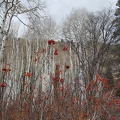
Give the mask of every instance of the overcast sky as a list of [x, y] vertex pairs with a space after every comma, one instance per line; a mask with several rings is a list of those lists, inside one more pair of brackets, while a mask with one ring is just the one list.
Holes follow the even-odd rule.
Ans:
[[50, 14], [57, 21], [57, 23], [60, 23], [61, 20], [66, 17], [66, 14], [67, 16], [70, 12], [72, 8], [82, 8], [84, 7], [91, 11], [96, 11], [108, 6], [112, 5], [112, 6], [114, 9], [117, 2], [117, 0], [45, 0], [46, 2], [47, 8]]
[[[59, 24], [63, 21], [61, 20], [64, 20], [67, 15], [69, 15], [69, 14], [73, 8], [86, 8], [87, 10], [94, 11], [94, 12], [99, 10], [103, 8], [108, 6], [112, 6], [112, 8], [115, 8], [116, 6], [117, 0], [45, 0], [45, 1], [46, 5], [47, 9], [46, 7], [47, 14], [48, 13], [55, 19], [58, 24]], [[19, 32], [20, 30], [19, 35], [20, 36], [24, 33], [25, 27], [24, 25], [20, 25]], [[21, 19], [27, 23], [26, 19], [25, 17], [21, 17], [23, 18]], [[41, 0], [43, 1], [44, 1], [44, 0]]]

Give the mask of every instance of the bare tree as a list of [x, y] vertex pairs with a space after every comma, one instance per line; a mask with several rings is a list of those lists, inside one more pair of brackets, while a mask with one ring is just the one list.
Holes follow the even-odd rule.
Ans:
[[[103, 55], [107, 54], [107, 51], [110, 45], [111, 44], [115, 42], [112, 35], [113, 30], [113, 26], [112, 22], [114, 18], [112, 10], [108, 9], [107, 10], [103, 10], [99, 12], [95, 13], [90, 13], [81, 11], [82, 10], [77, 10], [72, 13], [64, 23], [63, 28], [63, 32], [65, 39], [65, 40], [69, 41], [72, 46], [73, 49], [76, 53], [79, 59], [79, 65], [80, 69], [85, 69], [81, 71], [83, 72], [84, 71], [86, 75], [85, 74], [84, 78], [88, 73], [91, 74], [91, 78], [89, 79], [93, 79], [93, 75], [97, 72], [99, 73], [99, 66], [103, 66], [102, 65], [105, 61], [104, 62], [103, 57], [106, 61], [107, 58]], [[81, 14], [80, 14], [81, 12], [83, 13]], [[89, 76], [90, 78], [90, 74]], [[78, 14], [79, 12], [79, 15]]]
[[55, 37], [57, 29], [57, 26], [55, 20], [50, 16], [46, 16], [40, 17], [32, 16], [30, 17], [30, 21], [29, 25], [30, 23], [29, 27], [30, 26], [27, 31], [26, 34], [27, 36], [28, 34], [27, 38], [28, 36], [30, 40], [35, 40], [35, 39], [39, 41], [41, 41], [51, 39]]
[[[77, 76], [78, 76], [80, 80], [79, 82], [82, 83], [85, 87], [84, 89], [83, 87], [83, 91], [89, 83], [96, 78], [96, 75], [99, 74], [103, 75], [104, 78], [105, 68], [106, 65], [107, 67], [107, 63], [110, 57], [109, 50], [110, 46], [115, 43], [115, 39], [113, 37], [113, 33], [114, 29], [113, 22], [112, 22], [114, 18], [113, 10], [109, 9], [105, 9], [94, 13], [81, 10], [76, 10], [71, 13], [66, 20], [63, 25], [63, 34], [66, 41], [68, 41], [68, 44], [70, 44], [77, 57], [78, 61], [78, 67]], [[88, 99], [90, 94], [87, 93], [87, 95], [83, 97], [87, 97], [87, 101]], [[92, 93], [95, 94], [94, 96], [98, 95], [98, 93]]]
[[[9, 33], [13, 18], [16, 18], [25, 25], [26, 25], [22, 19], [21, 20], [20, 15], [27, 15], [32, 14], [30, 15], [34, 14], [34, 15], [39, 13], [40, 15], [40, 11], [42, 11], [45, 6], [44, 5], [41, 1], [33, 0], [4, 0], [0, 1], [0, 61], [1, 65], [0, 63], [0, 68], [3, 67], [3, 62], [5, 62], [3, 58], [5, 50], [6, 40], [9, 40]], [[8, 79], [9, 78], [7, 73], [5, 73], [1, 72], [1, 78], [0, 82], [4, 84], [6, 84], [6, 82]], [[0, 101], [1, 103], [4, 99], [5, 92], [7, 89], [1, 87], [0, 90]], [[3, 103], [1, 107], [0, 106], [0, 110], [2, 113], [2, 120], [4, 119], [4, 114], [5, 108], [4, 110]], [[10, 95], [14, 85], [12, 81], [10, 89]], [[13, 55], [14, 51], [15, 50], [13, 50], [11, 55]], [[13, 39], [14, 43], [16, 42]], [[7, 83], [8, 85], [9, 88], [9, 83]], [[24, 49], [23, 47], [23, 51], [24, 53]], [[15, 47], [15, 43], [14, 46], [12, 47]], [[24, 57], [24, 55], [21, 56]], [[15, 57], [11, 58], [13, 59]], [[14, 48], [13, 48], [12, 49], [16, 49]], [[19, 48], [18, 49], [19, 51]]]
[[17, 20], [19, 20], [24, 24], [25, 24], [19, 17], [19, 15], [24, 14], [29, 14], [27, 13], [35, 14], [33, 13], [40, 11], [38, 10], [43, 10], [44, 6], [42, 2], [38, 0], [39, 1], [33, 0], [34, 1], [24, 0], [2, 0], [2, 2], [0, 2], [1, 9], [0, 18], [0, 24], [1, 22], [0, 29], [0, 60], [2, 60], [3, 52], [4, 54], [5, 42], [6, 40], [9, 32], [12, 20], [15, 17], [19, 19]]

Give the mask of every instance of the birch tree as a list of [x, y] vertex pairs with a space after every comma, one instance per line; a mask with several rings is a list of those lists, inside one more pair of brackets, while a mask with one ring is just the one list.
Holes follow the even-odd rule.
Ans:
[[[73, 49], [76, 53], [78, 57], [79, 61], [79, 68], [83, 70], [81, 72], [84, 74], [87, 74], [83, 77], [87, 76], [88, 73], [91, 72], [89, 77], [91, 76], [90, 80], [91, 79], [93, 79], [92, 76], [97, 73], [93, 73], [96, 72], [94, 71], [98, 72], [97, 69], [98, 65], [102, 66], [103, 61], [100, 61], [104, 59], [108, 48], [109, 48], [110, 44], [115, 43], [115, 41], [113, 38], [113, 33], [112, 35], [113, 29], [114, 31], [112, 20], [113, 22], [114, 16], [112, 10], [108, 9], [107, 10], [103, 10], [98, 12], [99, 13], [91, 13], [79, 10], [77, 10], [70, 14], [70, 15], [64, 23], [63, 26], [63, 34], [65, 38], [65, 40], [69, 41], [72, 46]], [[99, 60], [100, 58], [101, 60]], [[92, 72], [93, 70], [94, 72]], [[83, 14], [80, 14], [81, 13]], [[99, 62], [99, 65], [98, 64]], [[83, 72], [84, 70], [84, 73]]]
[[24, 21], [22, 21], [19, 17], [19, 15], [26, 14], [28, 14], [30, 12], [32, 14], [34, 14], [36, 11], [39, 12], [39, 10], [43, 10], [44, 6], [44, 5], [41, 1], [37, 0], [39, 1], [31, 0], [33, 1], [25, 0], [2, 0], [0, 3], [1, 8], [0, 19], [0, 60], [2, 60], [3, 55], [5, 46], [5, 42], [7, 38], [11, 25], [11, 23], [14, 17], [15, 17], [21, 22], [24, 24], [25, 24]]
[[30, 37], [28, 38], [31, 40], [36, 40], [34, 39], [38, 40], [39, 38], [39, 41], [42, 41], [50, 39], [55, 38], [57, 29], [57, 25], [55, 21], [52, 17], [48, 15], [49, 16], [44, 16], [40, 18], [40, 15], [39, 17], [31, 16], [29, 26], [29, 28], [28, 28], [26, 33], [25, 34]]
[[[99, 11], [96, 13], [88, 12], [84, 10], [76, 10], [71, 13], [66, 20], [63, 25], [63, 34], [66, 41], [71, 45], [72, 49], [76, 55], [78, 60], [78, 65], [77, 63], [78, 68], [77, 70], [77, 74], [79, 77], [79, 83], [81, 83], [84, 87], [80, 89], [85, 90], [88, 85], [91, 81], [96, 79], [96, 75], [99, 74], [103, 76], [104, 78], [105, 68], [107, 67], [107, 63], [109, 60], [110, 56], [109, 49], [111, 45], [115, 43], [115, 39], [113, 37], [114, 26], [113, 25], [114, 15], [112, 10], [110, 9], [105, 9], [101, 11]], [[91, 92], [93, 93], [88, 92], [87, 94], [87, 91], [83, 98], [87, 100], [88, 100], [92, 93], [93, 96], [99, 96], [99, 92]], [[90, 108], [89, 100], [88, 103], [88, 112]]]
[[[8, 78], [11, 76], [8, 77], [8, 74], [6, 73], [7, 72], [3, 73], [3, 67], [4, 65], [3, 64], [5, 60], [3, 58], [5, 50], [5, 45], [8, 39], [9, 41], [9, 38], [8, 38], [11, 25], [14, 18], [17, 18], [22, 24], [26, 25], [24, 21], [20, 18], [20, 15], [24, 15], [28, 16], [29, 14], [33, 15], [32, 14], [36, 15], [34, 14], [40, 14], [40, 10], [41, 12], [45, 6], [44, 7], [44, 3], [38, 0], [1, 0], [0, 3], [0, 68], [2, 68], [0, 75], [1, 77], [0, 83], [3, 84], [4, 87], [1, 87], [0, 90], [0, 101], [3, 101], [4, 99], [5, 94], [6, 90], [8, 87], [6, 89], [6, 83], [9, 87], [10, 82], [8, 82]], [[2, 119], [4, 119], [4, 112], [5, 110], [2, 105], [0, 109], [2, 112]], [[10, 93], [11, 95], [11, 91], [13, 88], [13, 83], [10, 87]], [[6, 72], [6, 68], [4, 68], [4, 69]], [[18, 49], [18, 46], [17, 47]]]

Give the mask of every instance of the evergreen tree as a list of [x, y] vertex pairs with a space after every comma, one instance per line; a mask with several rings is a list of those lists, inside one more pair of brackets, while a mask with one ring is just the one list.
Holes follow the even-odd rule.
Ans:
[[116, 17], [114, 21], [115, 29], [114, 34], [114, 38], [118, 40], [115, 41], [118, 42], [120, 41], [120, 0], [118, 0], [117, 4], [115, 5], [119, 8], [116, 9], [115, 15]]
[[105, 76], [107, 80], [110, 87], [113, 88], [114, 87], [114, 83], [113, 78], [111, 66], [108, 66], [106, 70], [106, 72]]
[[112, 54], [114, 59], [112, 61], [113, 66], [115, 69], [115, 73], [114, 71], [115, 75], [115, 76], [120, 87], [120, 44], [116, 44], [118, 45], [114, 45], [111, 50], [111, 54]]

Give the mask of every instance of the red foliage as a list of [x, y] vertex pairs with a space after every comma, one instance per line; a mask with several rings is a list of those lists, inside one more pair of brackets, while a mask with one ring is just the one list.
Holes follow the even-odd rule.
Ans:
[[64, 81], [64, 79], [62, 78], [60, 78], [60, 82], [63, 83]]
[[11, 71], [11, 70], [12, 69], [8, 68], [4, 67], [6, 68], [2, 68], [2, 72], [6, 72]]
[[116, 99], [115, 101], [114, 99], [114, 103], [117, 105], [120, 104], [120, 99]]
[[51, 45], [51, 40], [48, 40], [48, 44]]
[[97, 102], [99, 105], [101, 103], [101, 99], [98, 99]]
[[28, 71], [27, 73], [26, 71], [25, 76], [30, 77], [31, 75]]
[[62, 73], [62, 70], [58, 71], [61, 73]]
[[90, 87], [88, 85], [86, 88], [86, 91], [90, 90]]
[[75, 103], [74, 99], [72, 102], [73, 106]]
[[55, 48], [54, 55], [58, 55], [58, 50], [56, 49]]
[[24, 86], [27, 84], [27, 83], [28, 82], [24, 81]]
[[52, 76], [52, 80], [55, 81], [56, 79], [56, 77], [54, 76]]
[[68, 49], [65, 45], [63, 48], [63, 51], [67, 51]]
[[98, 75], [96, 75], [96, 79], [100, 81], [101, 82], [104, 80]]
[[6, 68], [2, 68], [2, 71], [5, 72], [8, 70]]
[[37, 60], [36, 56], [34, 59], [35, 63]]
[[70, 84], [66, 84], [66, 90], [70, 90], [69, 85]]
[[94, 85], [95, 81], [91, 81], [89, 85], [91, 86]]
[[83, 101], [83, 104], [86, 105], [87, 103]]
[[71, 67], [68, 65], [66, 65], [66, 69], [69, 69]]
[[62, 87], [64, 86], [60, 87], [60, 91], [64, 91], [64, 87]]
[[0, 84], [0, 86], [4, 88], [5, 86], [6, 88], [6, 84], [4, 82]]
[[103, 82], [106, 86], [108, 84], [107, 79], [104, 78], [103, 81]]
[[115, 120], [114, 115], [113, 117], [112, 115], [111, 120]]
[[86, 117], [89, 115], [86, 113], [84, 113], [83, 116]]
[[93, 102], [93, 98], [91, 97], [89, 98], [90, 102]]
[[56, 69], [60, 68], [59, 67], [58, 63], [57, 65], [56, 63]]
[[38, 52], [34, 52], [36, 56], [38, 56]]
[[24, 102], [24, 107], [28, 106], [28, 103], [26, 102]]
[[101, 83], [103, 81], [101, 77], [100, 77], [96, 80], [99, 80]]
[[119, 88], [118, 84], [114, 84], [114, 88], [117, 89]]
[[48, 44], [51, 45], [55, 44], [55, 41], [51, 39], [52, 40], [48, 40]]
[[44, 47], [42, 50], [42, 53], [45, 53], [46, 51], [46, 49]]

